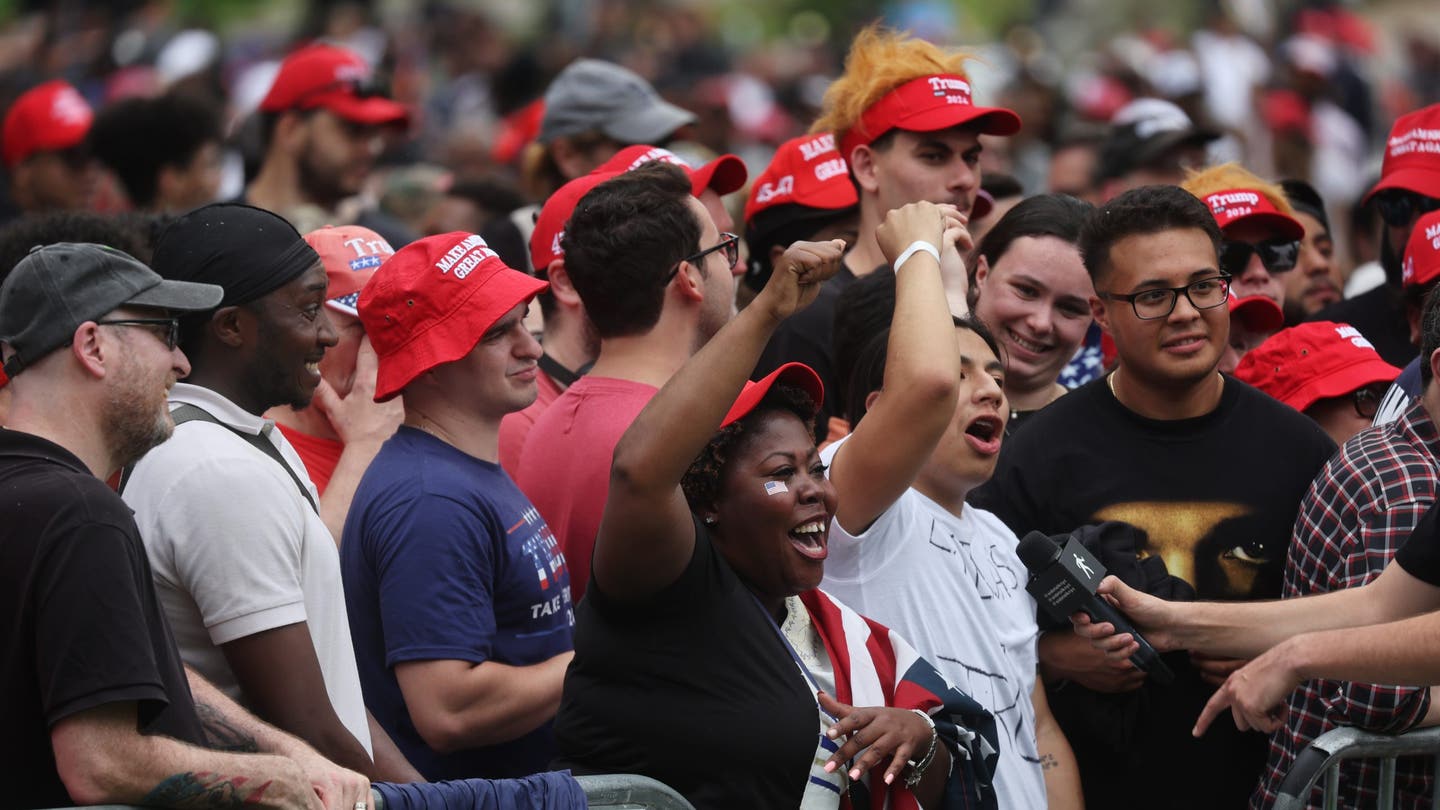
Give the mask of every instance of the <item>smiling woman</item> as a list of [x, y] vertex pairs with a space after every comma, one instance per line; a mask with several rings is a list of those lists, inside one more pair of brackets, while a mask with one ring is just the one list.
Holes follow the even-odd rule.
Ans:
[[[781, 256], [764, 291], [681, 369], [642, 411], [617, 446], [587, 594], [576, 610], [576, 645], [555, 727], [561, 765], [582, 772], [632, 772], [654, 777], [676, 788], [698, 808], [765, 807], [938, 807], [942, 794], [978, 807], [995, 806], [989, 782], [996, 742], [991, 715], [950, 685], [900, 638], [819, 592], [836, 497], [815, 449], [811, 424], [824, 392], [816, 373], [803, 364], [789, 363], [755, 384], [745, 379], [778, 323], [814, 299], [819, 285], [839, 268], [842, 244], [798, 242]], [[938, 238], [942, 216], [932, 205], [929, 220]]]

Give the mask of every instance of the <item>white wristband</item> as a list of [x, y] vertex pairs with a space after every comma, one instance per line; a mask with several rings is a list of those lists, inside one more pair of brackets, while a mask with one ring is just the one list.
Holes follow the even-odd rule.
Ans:
[[916, 240], [909, 245], [899, 256], [893, 264], [893, 271], [898, 272], [903, 264], [918, 252], [924, 252], [929, 254], [935, 258], [938, 265], [940, 261], [940, 252], [936, 246], [923, 240]]

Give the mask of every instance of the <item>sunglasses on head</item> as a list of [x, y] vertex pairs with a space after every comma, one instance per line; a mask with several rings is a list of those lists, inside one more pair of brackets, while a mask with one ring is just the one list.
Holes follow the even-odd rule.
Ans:
[[1423, 195], [1415, 192], [1403, 189], [1388, 189], [1376, 194], [1375, 201], [1379, 215], [1389, 226], [1402, 228], [1409, 226], [1414, 218], [1436, 210], [1440, 210], [1440, 199]]
[[1300, 244], [1297, 240], [1273, 239], [1254, 243], [1239, 241], [1225, 240], [1221, 245], [1219, 255], [1220, 269], [1226, 274], [1238, 277], [1244, 274], [1252, 254], [1257, 255], [1268, 273], [1282, 273], [1293, 269], [1297, 261]]

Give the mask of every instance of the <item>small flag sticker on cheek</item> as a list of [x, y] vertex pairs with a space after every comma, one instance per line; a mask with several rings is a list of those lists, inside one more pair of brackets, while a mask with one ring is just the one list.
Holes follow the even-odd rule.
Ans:
[[788, 488], [784, 482], [780, 481], [767, 481], [764, 485], [767, 495], [775, 495], [788, 492]]

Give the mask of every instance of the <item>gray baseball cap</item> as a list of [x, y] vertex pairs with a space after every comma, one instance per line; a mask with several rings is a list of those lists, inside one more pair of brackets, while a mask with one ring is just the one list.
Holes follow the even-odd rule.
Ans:
[[647, 81], [630, 70], [609, 62], [591, 59], [580, 59], [567, 66], [555, 79], [546, 91], [539, 140], [544, 144], [555, 138], [596, 131], [625, 144], [661, 143], [682, 126], [698, 121], [695, 115], [662, 99]]
[[217, 285], [167, 280], [130, 255], [110, 247], [85, 243], [61, 243], [35, 248], [17, 264], [0, 287], [0, 341], [15, 351], [0, 372], [0, 385], [51, 352], [69, 343], [79, 325], [126, 305], [161, 309], [178, 313], [210, 310], [219, 305], [224, 291]]

